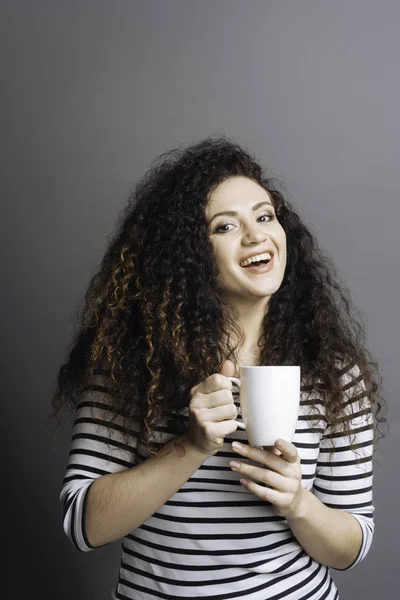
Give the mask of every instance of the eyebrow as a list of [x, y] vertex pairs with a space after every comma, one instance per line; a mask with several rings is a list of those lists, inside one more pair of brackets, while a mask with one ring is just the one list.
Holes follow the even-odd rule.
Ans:
[[[224, 215], [237, 216], [238, 213], [234, 211], [224, 211], [217, 213], [213, 216], [209, 222], [209, 225], [217, 216]], [[262, 206], [266, 204], [270, 205], [273, 209], [273, 205], [268, 201], [264, 201], [254, 205], [252, 208], [253, 211], [255, 211]]]

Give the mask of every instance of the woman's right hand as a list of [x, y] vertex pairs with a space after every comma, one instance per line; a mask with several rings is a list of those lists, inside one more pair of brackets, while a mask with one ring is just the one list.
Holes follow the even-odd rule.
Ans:
[[235, 431], [238, 427], [235, 420], [237, 416], [237, 409], [234, 403], [232, 393], [232, 383], [228, 376], [235, 376], [235, 369], [232, 361], [228, 360], [222, 364], [221, 373], [216, 373], [211, 375], [190, 390], [191, 399], [189, 406], [189, 422], [188, 427], [184, 434], [185, 439], [202, 453], [210, 456], [216, 454], [223, 444], [225, 436]]

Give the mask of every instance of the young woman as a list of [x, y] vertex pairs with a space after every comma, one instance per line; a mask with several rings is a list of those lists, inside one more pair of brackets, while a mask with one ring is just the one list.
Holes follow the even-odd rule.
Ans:
[[[373, 474], [374, 421], [382, 423], [377, 364], [364, 347], [364, 330], [352, 314], [348, 292], [338, 283], [334, 268], [303, 222], [249, 152], [223, 136], [164, 153], [135, 187], [99, 268], [90, 283], [77, 332], [66, 363], [60, 367], [53, 405], [55, 417], [62, 408], [71, 408], [75, 417], [68, 463], [60, 497], [65, 532], [78, 551], [88, 551], [122, 538], [122, 554], [119, 578], [112, 598], [136, 600], [190, 598], [267, 600], [272, 598], [333, 600], [339, 597], [330, 569], [349, 570], [362, 562], [371, 547], [374, 530], [372, 490]], [[252, 448], [234, 420], [240, 418], [238, 389], [227, 377], [239, 375], [239, 365], [300, 365], [302, 378], [300, 411], [294, 439], [271, 447]], [[244, 260], [255, 256], [257, 266], [249, 267]]]

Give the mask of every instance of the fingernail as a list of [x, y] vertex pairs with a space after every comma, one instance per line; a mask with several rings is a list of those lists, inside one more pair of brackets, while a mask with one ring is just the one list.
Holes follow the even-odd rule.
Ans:
[[232, 444], [232, 448], [235, 450], [241, 451], [243, 448], [243, 447], [240, 443], [236, 442], [233, 442]]

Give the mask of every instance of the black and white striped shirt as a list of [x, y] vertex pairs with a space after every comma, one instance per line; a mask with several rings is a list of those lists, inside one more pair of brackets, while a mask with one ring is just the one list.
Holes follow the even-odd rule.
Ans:
[[[298, 543], [285, 519], [274, 514], [271, 504], [261, 500], [239, 484], [240, 474], [232, 471], [228, 463], [237, 457], [230, 445], [235, 440], [247, 442], [246, 432], [239, 429], [226, 438], [222, 450], [207, 459], [179, 490], [143, 524], [122, 539], [122, 553], [118, 584], [111, 592], [111, 598], [139, 600], [190, 598], [263, 600], [284, 598], [290, 600], [337, 600], [339, 596], [329, 568], [313, 560]], [[353, 391], [356, 384], [361, 385], [361, 394], [345, 404], [362, 462], [356, 466], [354, 451], [349, 451], [348, 438], [338, 433], [332, 434], [324, 416], [324, 409], [317, 392], [302, 385], [299, 416], [293, 441], [301, 458], [302, 484], [327, 506], [349, 512], [361, 526], [363, 540], [358, 556], [346, 570], [352, 569], [362, 561], [370, 549], [374, 531], [372, 489], [373, 418], [371, 408], [360, 410], [356, 400], [365, 395], [365, 386], [357, 365], [349, 365], [343, 368], [343, 388], [347, 393]], [[67, 468], [60, 495], [65, 533], [79, 551], [93, 550], [86, 536], [84, 526], [85, 503], [90, 485], [98, 477], [133, 467], [151, 456], [136, 437], [132, 437], [129, 446], [121, 442], [118, 421], [109, 424], [109, 395], [106, 387], [97, 387], [105, 382], [99, 377], [94, 387], [83, 392], [76, 413]], [[175, 437], [166, 427], [159, 427], [153, 439], [162, 445]], [[315, 417], [310, 417], [308, 407], [318, 404], [322, 415], [316, 427]], [[238, 409], [238, 389], [234, 383], [232, 391]], [[333, 451], [331, 465], [327, 457]], [[138, 423], [131, 426], [138, 432]]]

